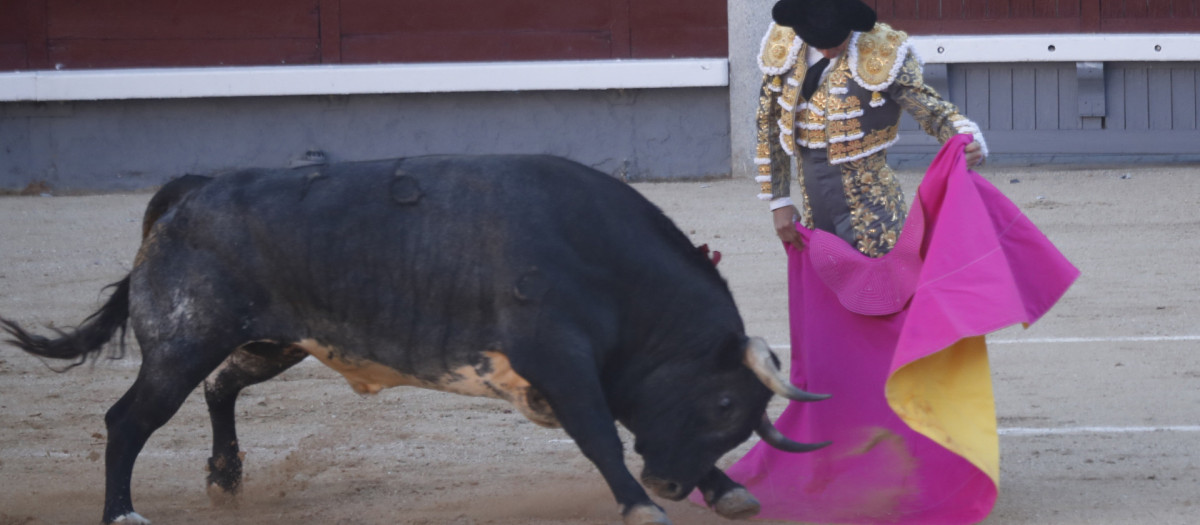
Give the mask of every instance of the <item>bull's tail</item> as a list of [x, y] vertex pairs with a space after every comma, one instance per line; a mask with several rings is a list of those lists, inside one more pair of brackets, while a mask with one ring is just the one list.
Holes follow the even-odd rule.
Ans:
[[[12, 337], [7, 342], [37, 356], [55, 359], [73, 359], [77, 361], [65, 369], [69, 369], [97, 356], [116, 333], [120, 330], [119, 345], [113, 357], [118, 358], [125, 354], [125, 339], [129, 314], [130, 278], [128, 274], [123, 280], [108, 286], [115, 289], [104, 305], [74, 329], [62, 330], [55, 329], [58, 337], [52, 338], [31, 334], [12, 321], [0, 317], [0, 327]], [[211, 181], [211, 177], [191, 175], [185, 175], [166, 184], [150, 199], [143, 221], [143, 238], [148, 237], [151, 229], [158, 220], [193, 191]]]
[[7, 342], [37, 356], [55, 359], [73, 359], [77, 361], [64, 370], [83, 364], [88, 358], [97, 356], [118, 331], [120, 330], [119, 345], [116, 357], [124, 355], [126, 330], [129, 313], [129, 286], [130, 278], [127, 276], [120, 281], [111, 285], [115, 290], [104, 305], [97, 311], [85, 319], [81, 325], [73, 329], [63, 330], [55, 329], [58, 337], [50, 338], [31, 334], [12, 321], [0, 318], [4, 330], [12, 337]]

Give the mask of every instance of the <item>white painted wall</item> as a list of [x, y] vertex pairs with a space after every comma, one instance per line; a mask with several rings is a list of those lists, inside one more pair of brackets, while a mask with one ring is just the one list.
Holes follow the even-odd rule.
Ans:
[[257, 96], [334, 95], [577, 90], [640, 89], [705, 87], [723, 87], [728, 85], [728, 67], [725, 58], [711, 59], [669, 59], [361, 65], [116, 69], [0, 73], [0, 102], [195, 98]]

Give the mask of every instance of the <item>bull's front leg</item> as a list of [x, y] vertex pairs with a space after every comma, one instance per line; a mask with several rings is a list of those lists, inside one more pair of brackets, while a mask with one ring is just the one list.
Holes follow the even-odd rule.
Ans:
[[[585, 456], [596, 465], [605, 479], [619, 505], [624, 525], [670, 525], [670, 521], [661, 507], [655, 504], [629, 471], [624, 461], [624, 452], [615, 425], [606, 412], [596, 411], [592, 415], [577, 417], [573, 415], [559, 418], [565, 430], [574, 440]], [[592, 421], [568, 421], [576, 419], [592, 419]]]
[[547, 359], [544, 355], [538, 358], [536, 363], [522, 363], [521, 358], [513, 358], [513, 367], [537, 390], [544, 396], [567, 434], [571, 436], [581, 451], [600, 471], [619, 505], [624, 525], [670, 525], [670, 521], [661, 507], [653, 502], [625, 464], [623, 447], [613, 418], [604, 396], [598, 371], [590, 360]]
[[723, 517], [736, 520], [747, 519], [756, 515], [760, 510], [760, 503], [749, 491], [726, 475], [720, 469], [713, 467], [698, 484], [698, 489], [700, 490], [706, 504]]

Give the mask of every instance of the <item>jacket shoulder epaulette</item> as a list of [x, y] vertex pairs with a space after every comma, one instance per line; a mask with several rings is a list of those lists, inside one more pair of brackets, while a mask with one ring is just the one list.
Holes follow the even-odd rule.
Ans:
[[877, 23], [871, 32], [854, 33], [848, 51], [851, 74], [858, 84], [871, 91], [883, 91], [892, 84], [910, 53], [916, 56], [906, 33], [892, 28], [884, 23]]
[[802, 42], [791, 28], [772, 23], [763, 39], [758, 59], [759, 66], [764, 74], [777, 75], [783, 74], [794, 66], [802, 46]]

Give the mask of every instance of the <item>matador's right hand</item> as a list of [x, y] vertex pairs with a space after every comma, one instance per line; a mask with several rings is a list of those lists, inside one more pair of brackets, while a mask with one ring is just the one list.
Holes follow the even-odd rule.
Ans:
[[774, 227], [777, 235], [784, 243], [792, 246], [797, 250], [804, 250], [804, 244], [798, 232], [797, 232], [795, 223], [799, 220], [799, 213], [797, 209], [794, 205], [779, 207], [773, 211], [773, 217]]

